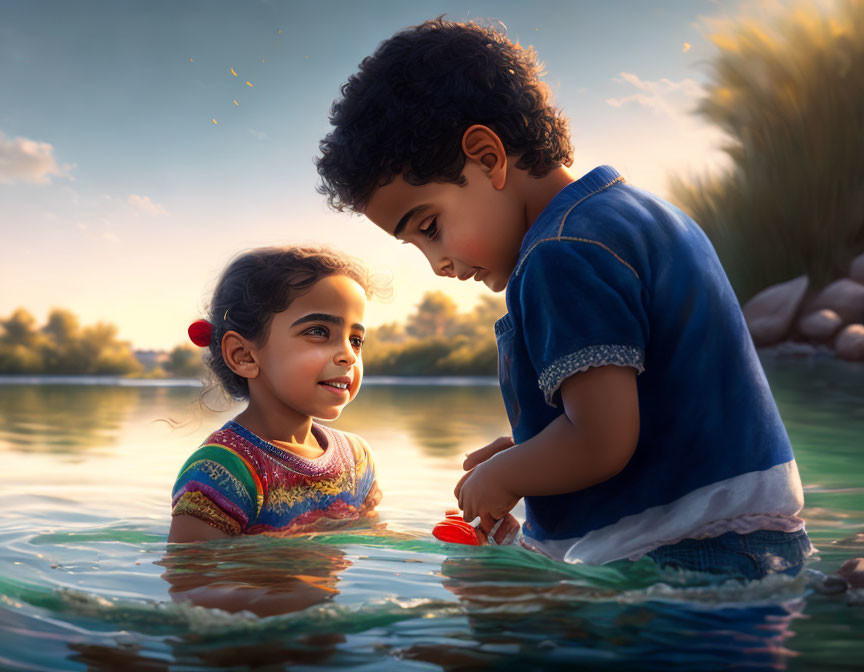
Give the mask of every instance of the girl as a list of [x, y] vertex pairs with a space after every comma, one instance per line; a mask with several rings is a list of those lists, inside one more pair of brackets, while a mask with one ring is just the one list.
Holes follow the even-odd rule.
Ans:
[[186, 542], [250, 534], [287, 535], [370, 517], [381, 498], [368, 445], [361, 438], [317, 424], [313, 419], [334, 420], [357, 394], [362, 376], [363, 315], [371, 288], [367, 272], [360, 264], [330, 251], [308, 248], [261, 248], [245, 253], [233, 261], [221, 276], [211, 302], [208, 319], [191, 324], [189, 334], [195, 344], [209, 349], [204, 359], [221, 386], [234, 400], [249, 400], [247, 408], [208, 438], [182, 467], [172, 492], [172, 520], [168, 542]]

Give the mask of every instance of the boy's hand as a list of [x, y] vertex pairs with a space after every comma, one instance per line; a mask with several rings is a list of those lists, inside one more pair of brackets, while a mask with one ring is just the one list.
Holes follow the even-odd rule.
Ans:
[[463, 476], [457, 484], [454, 493], [457, 499], [459, 507], [463, 512], [463, 520], [470, 522], [476, 518], [488, 515], [497, 520], [506, 516], [516, 504], [520, 497], [507, 488], [498, 468], [499, 464], [493, 459], [484, 458], [484, 461]]
[[467, 471], [472, 469], [497, 453], [513, 446], [514, 442], [512, 436], [503, 436], [495, 440], [489, 444], [467, 455], [463, 463], [463, 469]]

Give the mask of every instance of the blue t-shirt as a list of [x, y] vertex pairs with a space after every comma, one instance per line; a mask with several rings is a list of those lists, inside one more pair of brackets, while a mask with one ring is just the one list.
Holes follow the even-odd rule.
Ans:
[[729, 530], [788, 529], [802, 523], [795, 516], [804, 502], [791, 447], [735, 296], [713, 248], [701, 229], [683, 212], [654, 195], [626, 184], [616, 170], [604, 165], [563, 189], [548, 205], [526, 234], [506, 292], [508, 313], [494, 325], [498, 341], [500, 384], [516, 443], [532, 438], [563, 412], [558, 389], [567, 377], [593, 366], [615, 365], [635, 368], [641, 426], [637, 447], [627, 466], [615, 477], [583, 490], [563, 495], [526, 497], [525, 543], [571, 562], [601, 562], [640, 555], [660, 545], [691, 536], [713, 536]]

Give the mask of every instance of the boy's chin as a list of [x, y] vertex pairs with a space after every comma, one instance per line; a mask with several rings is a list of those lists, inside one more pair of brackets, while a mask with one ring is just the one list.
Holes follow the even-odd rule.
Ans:
[[485, 285], [486, 285], [489, 290], [495, 293], [498, 293], [506, 289], [507, 284], [507, 280], [503, 280], [496, 278], [492, 277], [488, 277], [482, 280]]

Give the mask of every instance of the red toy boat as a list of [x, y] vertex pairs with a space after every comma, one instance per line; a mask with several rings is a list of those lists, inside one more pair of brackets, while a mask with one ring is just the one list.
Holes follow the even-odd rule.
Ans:
[[474, 527], [469, 523], [463, 520], [460, 514], [447, 514], [445, 519], [434, 526], [432, 533], [439, 540], [451, 543], [456, 543], [468, 545], [483, 545], [477, 535]]

